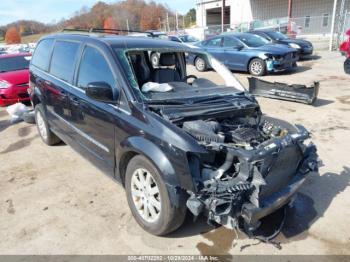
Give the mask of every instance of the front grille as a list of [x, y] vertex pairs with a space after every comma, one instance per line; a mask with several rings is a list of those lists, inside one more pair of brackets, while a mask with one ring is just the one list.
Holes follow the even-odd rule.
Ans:
[[[261, 186], [260, 197], [262, 199], [274, 193], [279, 191], [286, 186], [295, 174], [302, 158], [302, 153], [297, 145], [293, 145], [283, 149], [278, 155], [276, 160], [273, 155], [267, 160], [260, 169], [263, 175], [269, 170], [265, 176], [266, 186]], [[271, 165], [271, 168], [268, 167]]]
[[28, 86], [29, 84], [27, 81], [26, 83], [22, 83], [15, 85], [18, 87]]

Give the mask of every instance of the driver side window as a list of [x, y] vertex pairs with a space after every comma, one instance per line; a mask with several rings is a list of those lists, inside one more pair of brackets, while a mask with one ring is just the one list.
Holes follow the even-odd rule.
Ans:
[[78, 88], [85, 89], [89, 83], [96, 82], [104, 82], [110, 85], [112, 88], [116, 86], [113, 74], [107, 62], [101, 52], [95, 48], [87, 46], [84, 51], [80, 64], [78, 75], [78, 79], [77, 84]]

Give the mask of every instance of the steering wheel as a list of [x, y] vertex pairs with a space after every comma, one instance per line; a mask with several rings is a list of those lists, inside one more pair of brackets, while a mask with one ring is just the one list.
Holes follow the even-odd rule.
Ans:
[[189, 78], [190, 79], [193, 78], [194, 79], [191, 84], [190, 82], [191, 85], [193, 82], [195, 80], [199, 78], [198, 77], [194, 75], [187, 75], [189, 76], [186, 76], [182, 79], [184, 80], [182, 81], [187, 83]]

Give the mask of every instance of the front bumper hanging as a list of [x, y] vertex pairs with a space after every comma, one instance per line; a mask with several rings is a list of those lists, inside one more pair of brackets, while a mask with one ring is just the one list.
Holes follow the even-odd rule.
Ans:
[[249, 92], [254, 95], [259, 96], [290, 101], [303, 103], [308, 104], [313, 104], [317, 98], [319, 90], [319, 82], [314, 82], [314, 84], [310, 86], [296, 84], [290, 85], [284, 83], [274, 82], [269, 82], [252, 77], [247, 80], [249, 80]]

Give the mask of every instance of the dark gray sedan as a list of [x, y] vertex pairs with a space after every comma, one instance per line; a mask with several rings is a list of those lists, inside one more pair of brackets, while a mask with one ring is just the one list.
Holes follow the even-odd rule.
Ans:
[[257, 30], [249, 32], [260, 36], [272, 43], [285, 45], [296, 49], [298, 52], [300, 58], [304, 58], [313, 54], [313, 46], [311, 42], [302, 39], [298, 39], [290, 38], [286, 35], [274, 30], [268, 29], [264, 29], [266, 30]]

